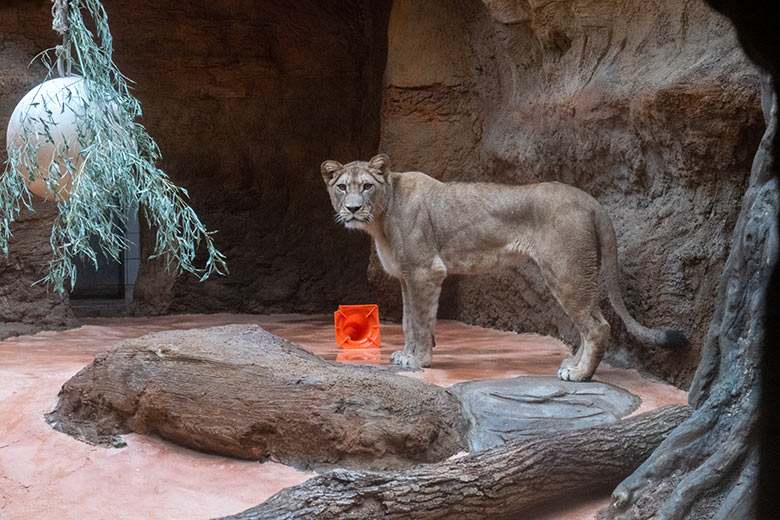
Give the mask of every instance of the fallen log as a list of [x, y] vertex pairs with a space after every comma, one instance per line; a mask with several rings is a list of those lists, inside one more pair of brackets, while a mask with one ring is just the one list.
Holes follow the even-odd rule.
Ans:
[[377, 472], [337, 470], [313, 478], [300, 485], [284, 489], [260, 505], [224, 519], [237, 520], [291, 520], [316, 518], [320, 520], [394, 520], [399, 519], [464, 520], [512, 518], [519, 513], [555, 499], [565, 498], [574, 493], [615, 485], [643, 462], [673, 429], [691, 415], [688, 406], [672, 405], [627, 419], [596, 427], [537, 436], [529, 440], [519, 440], [449, 461], [418, 466], [399, 472]]
[[464, 425], [457, 399], [447, 390], [379, 367], [351, 366], [324, 360], [286, 340], [269, 333], [255, 325], [232, 325], [207, 329], [162, 332], [123, 342], [98, 358], [62, 386], [56, 409], [46, 416], [52, 427], [93, 444], [122, 445], [116, 436], [131, 432], [155, 435], [190, 448], [252, 460], [274, 459], [299, 468], [352, 467], [379, 469], [408, 466], [415, 463], [441, 461], [463, 449], [462, 433]]

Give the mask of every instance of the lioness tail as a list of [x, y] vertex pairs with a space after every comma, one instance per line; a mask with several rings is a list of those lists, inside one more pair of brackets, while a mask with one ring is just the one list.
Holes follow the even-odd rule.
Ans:
[[682, 332], [675, 330], [660, 330], [647, 328], [636, 321], [629, 313], [623, 301], [619, 282], [620, 272], [618, 260], [616, 235], [611, 221], [605, 210], [601, 209], [601, 214], [597, 216], [598, 236], [602, 258], [602, 267], [605, 272], [606, 283], [609, 299], [613, 307], [624, 323], [629, 333], [642, 343], [668, 348], [682, 348], [688, 344], [688, 340]]

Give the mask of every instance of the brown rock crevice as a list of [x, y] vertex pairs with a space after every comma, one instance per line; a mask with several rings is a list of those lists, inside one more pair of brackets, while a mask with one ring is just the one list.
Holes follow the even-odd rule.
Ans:
[[[332, 213], [317, 170], [324, 157], [372, 154], [378, 143], [380, 90], [386, 50], [384, 36], [390, 2], [298, 2], [293, 5], [275, 2], [241, 2], [228, 10], [212, 2], [195, 2], [161, 11], [156, 5], [144, 10], [116, 4], [113, 27], [115, 40], [125, 44], [117, 48], [117, 62], [139, 85], [138, 95], [145, 108], [145, 123], [164, 151], [163, 165], [173, 179], [189, 190], [193, 206], [209, 229], [218, 229], [217, 243], [228, 257], [230, 276], [200, 283], [192, 276], [171, 281], [158, 262], [143, 263], [136, 292], [137, 312], [311, 312], [334, 309], [339, 303], [368, 301], [371, 293], [365, 276], [369, 243], [332, 225]], [[142, 257], [151, 250], [152, 238], [142, 236]], [[159, 51], [151, 57], [141, 43], [153, 43]]]

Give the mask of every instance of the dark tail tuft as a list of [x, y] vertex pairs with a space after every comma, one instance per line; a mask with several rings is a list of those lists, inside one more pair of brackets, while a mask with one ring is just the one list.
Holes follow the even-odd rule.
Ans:
[[682, 332], [673, 330], [668, 330], [664, 332], [664, 347], [672, 349], [680, 349], [686, 347], [689, 343], [687, 338]]

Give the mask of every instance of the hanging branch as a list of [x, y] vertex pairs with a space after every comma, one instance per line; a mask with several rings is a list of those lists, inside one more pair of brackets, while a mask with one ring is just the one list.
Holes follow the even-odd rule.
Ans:
[[[178, 275], [183, 271], [194, 273], [204, 280], [214, 273], [227, 274], [225, 258], [214, 246], [211, 232], [207, 231], [185, 199], [188, 195], [185, 189], [175, 186], [156, 164], [161, 158], [159, 147], [137, 120], [142, 114], [139, 102], [130, 94], [129, 79], [122, 75], [112, 59], [112, 40], [105, 11], [99, 0], [53, 0], [54, 30], [63, 34], [63, 44], [56, 48], [57, 66], [61, 75], [72, 72], [84, 79], [77, 95], [65, 87], [63, 106], [49, 107], [42, 101], [46, 117], [23, 119], [22, 143], [8, 143], [8, 157], [0, 182], [0, 250], [7, 256], [10, 225], [18, 214], [22, 204], [31, 210], [30, 193], [24, 181], [24, 174], [31, 181], [35, 180], [40, 142], [55, 144], [56, 116], [68, 109], [75, 116], [78, 141], [78, 151], [66, 143], [57, 148], [48, 168], [47, 187], [55, 195], [69, 176], [73, 180], [69, 196], [57, 198], [59, 212], [52, 229], [51, 242], [53, 254], [47, 275], [41, 280], [62, 293], [67, 279], [73, 288], [76, 278], [74, 256], [91, 261], [97, 270], [99, 253], [90, 246], [90, 238], [97, 238], [99, 252], [117, 261], [127, 245], [121, 225], [128, 211], [137, 212], [140, 205], [150, 228], [156, 229], [156, 244], [152, 258], [163, 257], [168, 271]], [[208, 255], [204, 268], [197, 268], [193, 262], [202, 243]], [[51, 77], [55, 67], [47, 51], [40, 56]], [[94, 32], [85, 23], [83, 11], [93, 20]]]

